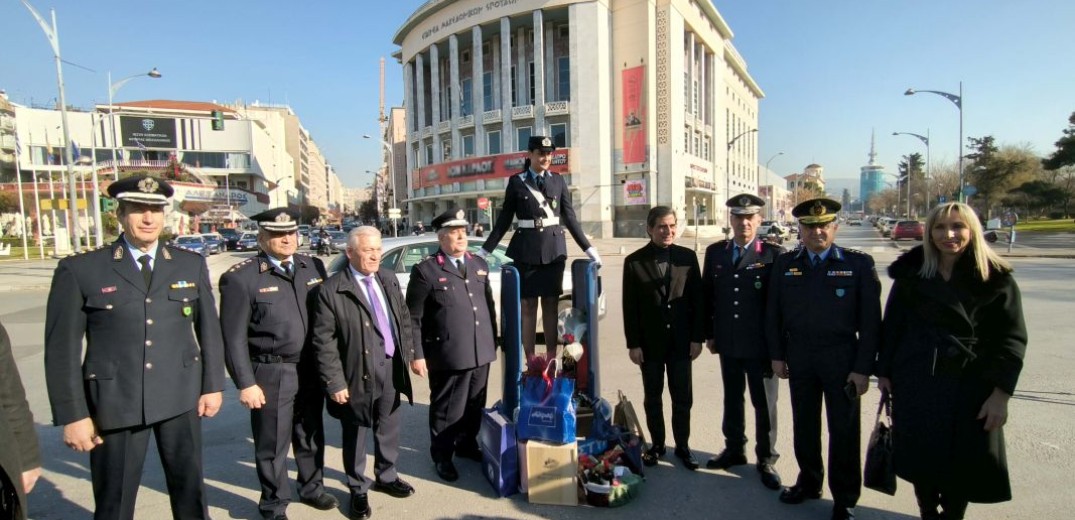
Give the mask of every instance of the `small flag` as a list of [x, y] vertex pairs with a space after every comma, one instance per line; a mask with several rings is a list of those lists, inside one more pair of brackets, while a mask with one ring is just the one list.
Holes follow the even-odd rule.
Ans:
[[138, 146], [139, 150], [143, 152], [147, 151], [147, 149], [145, 145], [140, 141], [136, 139], [134, 141], [137, 146]]
[[75, 162], [77, 162], [81, 156], [81, 152], [80, 147], [77, 141], [71, 140], [72, 153], [72, 157]]
[[15, 139], [15, 145], [16, 155], [17, 157], [21, 157], [21, 141], [19, 138], [18, 134], [16, 132]]

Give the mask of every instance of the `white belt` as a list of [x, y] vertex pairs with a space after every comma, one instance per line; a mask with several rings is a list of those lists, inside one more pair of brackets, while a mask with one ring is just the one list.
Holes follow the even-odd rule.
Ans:
[[550, 218], [527, 220], [518, 220], [518, 228], [525, 229], [530, 229], [534, 228], [541, 229], [545, 227], [560, 225], [560, 217], [550, 217]]

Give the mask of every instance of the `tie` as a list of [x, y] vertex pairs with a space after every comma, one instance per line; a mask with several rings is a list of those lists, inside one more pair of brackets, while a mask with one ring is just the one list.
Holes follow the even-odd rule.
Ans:
[[281, 262], [281, 267], [286, 275], [291, 278], [292, 274], [292, 262], [290, 261], [285, 261]]
[[138, 262], [142, 265], [140, 270], [142, 274], [147, 288], [150, 286], [152, 275], [152, 269], [150, 264], [151, 256], [146, 254], [139, 257]]
[[539, 190], [539, 191], [543, 191], [545, 183], [545, 178], [544, 174], [539, 174], [537, 175], [536, 176], [536, 184]]
[[811, 263], [812, 267], [816, 267], [820, 265], [822, 258], [818, 255], [811, 255]]
[[734, 249], [732, 257], [732, 261], [733, 265], [738, 265], [738, 263], [742, 255], [741, 252], [741, 247], [737, 245], [736, 245]]
[[456, 259], [456, 262], [457, 268], [459, 272], [462, 277], [466, 278], [466, 270], [465, 268], [463, 259], [459, 258], [461, 259]]
[[366, 291], [375, 315], [376, 315], [378, 329], [381, 331], [384, 338], [385, 348], [385, 353], [387, 357], [393, 357], [395, 349], [393, 334], [392, 330], [390, 326], [387, 314], [378, 296], [373, 283], [373, 276], [368, 276], [363, 280], [366, 285]]

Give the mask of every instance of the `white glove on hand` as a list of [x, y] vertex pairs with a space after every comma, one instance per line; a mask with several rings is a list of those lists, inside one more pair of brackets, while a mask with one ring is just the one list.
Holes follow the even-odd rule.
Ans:
[[484, 250], [484, 249], [480, 249], [473, 254], [478, 257], [484, 259], [488, 257], [490, 253]]
[[597, 250], [595, 247], [592, 246], [586, 250], [585, 249], [585, 253], [596, 265], [601, 266], [602, 262]]

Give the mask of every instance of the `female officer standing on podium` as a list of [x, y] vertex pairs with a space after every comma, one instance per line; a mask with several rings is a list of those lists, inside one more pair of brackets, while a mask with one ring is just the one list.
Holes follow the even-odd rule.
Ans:
[[556, 327], [558, 299], [562, 291], [562, 281], [567, 255], [564, 229], [570, 232], [575, 241], [591, 260], [600, 265], [600, 257], [583, 233], [571, 204], [571, 196], [563, 178], [549, 170], [555, 145], [549, 137], [531, 136], [528, 142], [528, 155], [523, 172], [509, 177], [500, 214], [487, 239], [477, 254], [484, 258], [496, 247], [509, 228], [514, 217], [518, 219], [518, 227], [509, 244], [507, 253], [520, 273], [520, 288], [523, 347], [528, 358], [534, 354], [538, 303], [540, 297], [548, 358], [556, 355]]

